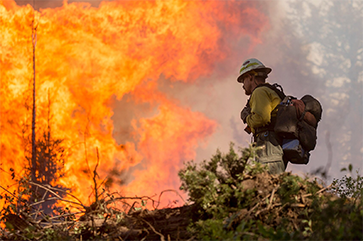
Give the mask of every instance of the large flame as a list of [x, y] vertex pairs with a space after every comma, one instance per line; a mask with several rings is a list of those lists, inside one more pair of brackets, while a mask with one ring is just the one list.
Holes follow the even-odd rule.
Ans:
[[[158, 80], [165, 79], [193, 84], [195, 80], [212, 72], [216, 61], [220, 61], [228, 55], [228, 34], [239, 36], [251, 36], [251, 45], [258, 43], [258, 34], [266, 22], [266, 18], [253, 6], [253, 2], [211, 1], [126, 1], [104, 2], [96, 9], [85, 3], [64, 3], [63, 7], [36, 11], [30, 6], [19, 7], [11, 0], [0, 0], [1, 90], [0, 102], [1, 126], [0, 168], [1, 184], [5, 188], [13, 185], [9, 171], [12, 167], [18, 176], [23, 175], [23, 171], [29, 164], [25, 157], [30, 149], [33, 70], [33, 43], [35, 43], [36, 115], [37, 137], [50, 130], [52, 138], [64, 140], [63, 145], [68, 154], [64, 169], [66, 175], [57, 180], [58, 184], [71, 188], [73, 194], [85, 202], [92, 191], [92, 172], [99, 161], [98, 172], [100, 179], [107, 177], [112, 169], [129, 173], [130, 178], [122, 188], [123, 193], [130, 195], [152, 195], [167, 189], [178, 189], [179, 183], [177, 173], [184, 162], [195, 158], [195, 149], [214, 132], [218, 123], [207, 118], [204, 114], [193, 111], [178, 100], [169, 97], [158, 88]], [[132, 96], [132, 103], [148, 103], [144, 114], [137, 115], [122, 125], [131, 130], [130, 138], [117, 144], [113, 121], [125, 122], [126, 118], [112, 119], [115, 111], [127, 111], [127, 107], [115, 109], [115, 102], [122, 100], [127, 95]], [[121, 190], [121, 184], [114, 182], [113, 190]], [[36, 33], [32, 36], [33, 27]]]

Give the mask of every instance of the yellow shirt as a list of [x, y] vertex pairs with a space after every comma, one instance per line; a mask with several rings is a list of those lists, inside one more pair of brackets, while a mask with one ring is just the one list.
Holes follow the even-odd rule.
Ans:
[[282, 101], [275, 91], [266, 86], [262, 86], [255, 89], [252, 93], [249, 104], [251, 109], [251, 114], [247, 116], [246, 122], [251, 129], [254, 134], [255, 132], [255, 128], [262, 127], [270, 123], [272, 117], [276, 116], [277, 110], [274, 110], [277, 105]]

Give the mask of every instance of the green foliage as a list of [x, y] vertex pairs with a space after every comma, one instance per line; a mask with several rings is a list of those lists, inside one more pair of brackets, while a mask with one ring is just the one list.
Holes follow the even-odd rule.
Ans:
[[[348, 167], [349, 172], [349, 176], [345, 175], [342, 179], [338, 180], [339, 179], [334, 179], [332, 185], [332, 190], [336, 192], [340, 197], [345, 198], [350, 198], [354, 200], [354, 203], [358, 201], [362, 202], [363, 190], [363, 177], [359, 175], [358, 169], [356, 172], [356, 177], [355, 179], [352, 175], [353, 166], [350, 164]], [[347, 168], [344, 168], [340, 171], [347, 171]]]
[[278, 193], [282, 199], [284, 203], [291, 202], [291, 203], [295, 201], [297, 199], [293, 198], [299, 193], [300, 189], [303, 184], [302, 183], [303, 181], [301, 177], [292, 175], [284, 175], [283, 177], [282, 175], [281, 185], [278, 191]]
[[[229, 154], [223, 155], [218, 149], [216, 154], [212, 157], [210, 161], [205, 161], [197, 168], [197, 164], [191, 161], [186, 164], [185, 168], [179, 171], [179, 176], [182, 182], [180, 189], [189, 192], [189, 201], [193, 202], [201, 208], [203, 215], [212, 215], [215, 217], [223, 217], [228, 214], [228, 211], [242, 209], [252, 196], [254, 190], [244, 190], [242, 181], [243, 179], [242, 174], [253, 175], [261, 173], [266, 169], [256, 162], [254, 168], [246, 165], [248, 161], [253, 161], [257, 148], [252, 146], [248, 149], [240, 150], [243, 154], [241, 157], [236, 153], [231, 142]], [[226, 210], [225, 206], [229, 206], [231, 210]]]
[[[254, 226], [256, 226], [256, 222], [252, 220], [246, 221], [248, 222], [243, 221], [237, 226], [233, 232], [229, 231], [225, 228], [226, 224], [223, 220], [219, 219], [208, 219], [206, 220], [200, 220], [195, 223], [194, 227], [197, 227], [198, 233], [198, 239], [205, 240], [250, 240], [254, 239], [259, 236], [252, 233], [248, 231]], [[197, 230], [191, 228], [192, 232]]]
[[[356, 173], [356, 177], [352, 177], [353, 166], [349, 164], [348, 168], [343, 168], [342, 171], [346, 171], [349, 170], [349, 178], [346, 174], [342, 179], [333, 179], [331, 191], [339, 196], [331, 199], [325, 204], [325, 208], [316, 208], [313, 216], [313, 230], [321, 230], [318, 232], [313, 232], [312, 237], [319, 239], [325, 239], [333, 237], [337, 240], [363, 240], [363, 204], [362, 200], [363, 194], [363, 178], [359, 173], [357, 169]], [[330, 225], [325, 225], [326, 221], [330, 223]]]
[[[16, 213], [21, 212], [28, 212], [30, 208], [28, 201], [29, 198], [31, 194], [31, 188], [29, 184], [27, 183], [31, 180], [29, 176], [25, 176], [16, 181], [18, 182], [18, 189], [16, 190], [12, 193], [8, 191], [4, 192], [4, 194], [0, 196], [0, 200], [4, 200], [4, 206], [0, 211], [0, 222], [6, 222], [6, 217], [7, 215]], [[13, 181], [15, 178], [14, 170], [11, 168], [10, 170]]]
[[[231, 143], [229, 153], [223, 154], [218, 150], [211, 160], [205, 161], [198, 165], [194, 162], [188, 162], [179, 173], [182, 184], [180, 189], [188, 192], [190, 200], [198, 211], [194, 217], [194, 223], [190, 226], [190, 230], [198, 239], [205, 240], [320, 240], [363, 240], [362, 178], [357, 174], [357, 178], [345, 177], [340, 180], [334, 180], [331, 189], [324, 187], [316, 180], [311, 180], [287, 173], [276, 176], [268, 175], [264, 167], [253, 162], [257, 148], [253, 146], [239, 150], [240, 156], [235, 150]], [[353, 167], [348, 167], [351, 172]], [[335, 195], [332, 191], [340, 195]]]

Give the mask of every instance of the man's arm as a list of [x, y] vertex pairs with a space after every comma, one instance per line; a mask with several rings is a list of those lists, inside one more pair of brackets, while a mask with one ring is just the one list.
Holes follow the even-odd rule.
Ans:
[[253, 129], [258, 128], [256, 127], [261, 127], [269, 123], [271, 119], [272, 105], [272, 101], [269, 95], [269, 91], [262, 87], [254, 90], [251, 96], [250, 100], [251, 114], [246, 117], [246, 121], [248, 125], [249, 126]]

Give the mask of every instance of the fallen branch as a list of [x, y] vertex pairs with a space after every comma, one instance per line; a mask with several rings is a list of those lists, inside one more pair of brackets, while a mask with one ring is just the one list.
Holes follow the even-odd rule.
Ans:
[[275, 188], [274, 186], [269, 202], [268, 209], [270, 209], [272, 204], [274, 195], [276, 191], [279, 187], [280, 186], [276, 186]]
[[163, 193], [166, 192], [174, 192], [181, 198], [184, 203], [186, 203], [186, 202], [180, 194], [175, 190], [171, 189], [167, 189], [167, 190], [162, 191], [159, 196], [158, 201], [158, 206], [157, 204], [156, 208], [153, 206], [156, 210], [157, 209], [160, 203], [160, 199]]
[[[45, 187], [50, 185], [43, 185], [35, 183], [30, 181], [29, 183], [32, 185], [38, 186], [39, 187], [47, 191], [48, 191], [58, 198], [58, 200], [71, 203], [76, 204], [83, 207], [84, 208], [86, 208], [78, 198], [71, 194], [67, 192], [64, 192], [68, 195], [74, 198], [78, 201], [78, 203], [74, 201], [64, 199], [56, 193], [51, 189], [53, 187], [47, 188], [49, 187]], [[59, 192], [59, 189], [58, 190]]]
[[152, 230], [152, 231], [160, 236], [161, 241], [165, 241], [165, 239], [164, 235], [163, 235], [159, 232], [157, 232], [153, 226], [148, 222], [142, 218], [140, 218], [142, 221], [149, 225], [149, 226]]
[[[320, 194], [326, 190], [330, 188], [331, 188], [332, 184], [330, 184], [330, 185], [321, 189], [315, 193], [315, 195], [318, 194]], [[310, 193], [302, 196], [303, 198], [312, 196], [314, 194]]]

